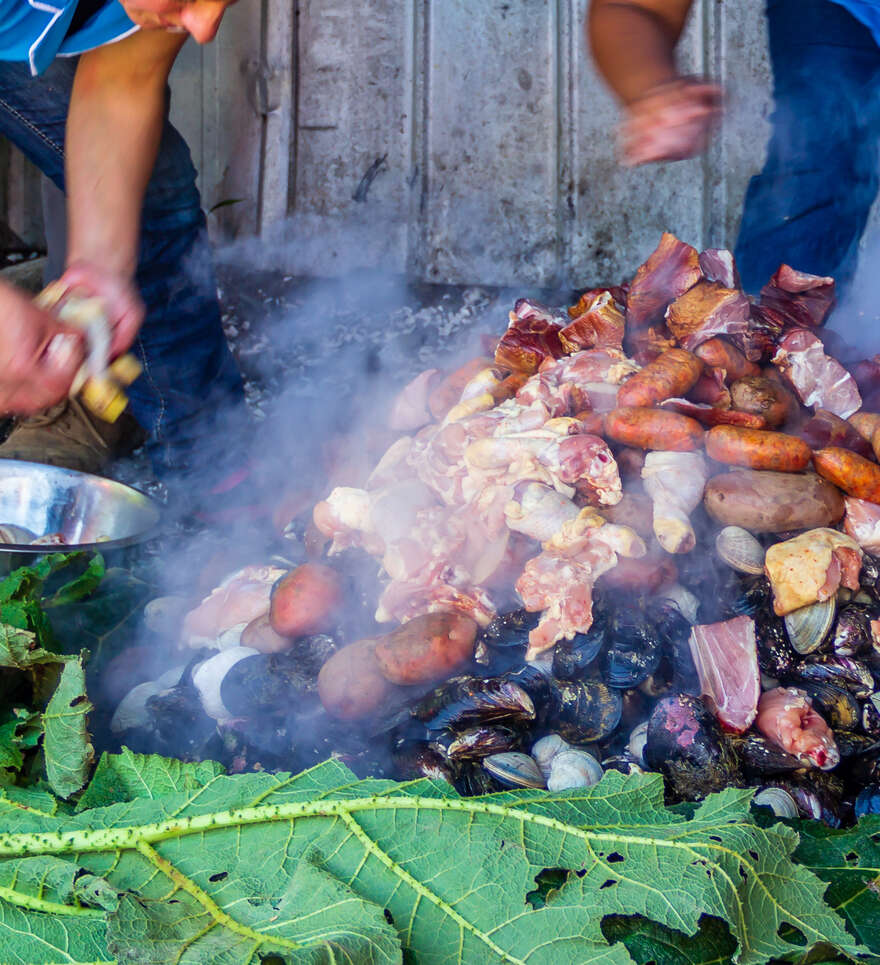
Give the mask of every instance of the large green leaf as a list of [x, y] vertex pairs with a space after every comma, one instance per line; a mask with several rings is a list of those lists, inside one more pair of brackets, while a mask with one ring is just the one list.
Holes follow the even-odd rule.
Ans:
[[693, 936], [687, 936], [682, 933], [642, 918], [615, 916], [603, 922], [603, 931], [609, 941], [620, 941], [624, 943], [635, 962], [641, 965], [723, 965], [730, 962], [736, 950], [736, 944], [724, 922], [716, 918], [705, 917], [701, 920], [699, 932]]
[[90, 741], [87, 725], [87, 715], [92, 709], [85, 692], [84, 653], [78, 660], [69, 662], [64, 665], [58, 685], [48, 704], [43, 716], [45, 765], [50, 786], [62, 798], [70, 797], [85, 785], [94, 757], [94, 750]]
[[[704, 914], [725, 921], [737, 943], [734, 959], [755, 964], [804, 950], [784, 937], [792, 925], [809, 945], [828, 946], [853, 958], [864, 951], [823, 899], [824, 883], [792, 860], [798, 833], [782, 825], [760, 828], [751, 817], [748, 792], [733, 789], [710, 797], [689, 817], [665, 809], [660, 776], [608, 774], [593, 788], [556, 794], [525, 791], [462, 799], [447, 785], [431, 782], [359, 781], [338, 762], [329, 762], [297, 776], [254, 774], [191, 778], [191, 787], [150, 797], [132, 785], [111, 804], [70, 815], [0, 797], [0, 857], [12, 861], [44, 855], [71, 861], [124, 896], [117, 911], [102, 909], [114, 955], [135, 954], [139, 962], [215, 962], [245, 965], [272, 953], [285, 961], [399, 961], [399, 946], [420, 965], [460, 963], [628, 963], [632, 959], [623, 943], [609, 944], [600, 927], [604, 916], [636, 914], [687, 935], [697, 935]], [[568, 874], [537, 909], [527, 899], [546, 867]]]

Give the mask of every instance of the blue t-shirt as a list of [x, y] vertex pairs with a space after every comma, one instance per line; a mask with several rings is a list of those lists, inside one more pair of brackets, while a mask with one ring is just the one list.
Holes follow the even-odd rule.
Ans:
[[880, 0], [832, 0], [846, 8], [849, 12], [871, 30], [877, 43], [880, 44]]
[[130, 20], [117, 0], [107, 0], [80, 29], [67, 36], [69, 27], [79, 0], [0, 0], [0, 60], [28, 62], [34, 75], [41, 74], [56, 56], [73, 56], [118, 40], [136, 31], [138, 27]]

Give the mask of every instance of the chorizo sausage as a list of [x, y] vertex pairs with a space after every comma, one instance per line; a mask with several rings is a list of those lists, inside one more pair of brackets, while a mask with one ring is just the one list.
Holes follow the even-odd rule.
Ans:
[[720, 425], [709, 430], [705, 438], [706, 452], [713, 459], [722, 463], [755, 469], [788, 472], [800, 472], [808, 466], [811, 456], [811, 449], [802, 439], [781, 433], [726, 425]]
[[671, 348], [664, 352], [621, 385], [617, 395], [618, 406], [627, 406], [650, 407], [670, 397], [682, 397], [696, 384], [704, 365], [694, 354], [678, 348]]
[[831, 482], [848, 495], [876, 503], [880, 503], [880, 466], [847, 449], [836, 447], [828, 447], [816, 451], [813, 455], [814, 466], [819, 475]]
[[848, 421], [865, 440], [871, 443], [875, 433], [880, 427], [880, 414], [862, 411], [860, 411], [850, 416]]
[[693, 353], [709, 367], [725, 369], [726, 375], [726, 383], [730, 383], [748, 376], [756, 376], [760, 374], [760, 367], [753, 362], [748, 360], [739, 349], [718, 336], [701, 343]]
[[674, 412], [642, 407], [620, 407], [607, 414], [605, 422], [606, 435], [622, 444], [643, 449], [681, 452], [698, 450], [702, 445], [705, 431], [697, 421]]

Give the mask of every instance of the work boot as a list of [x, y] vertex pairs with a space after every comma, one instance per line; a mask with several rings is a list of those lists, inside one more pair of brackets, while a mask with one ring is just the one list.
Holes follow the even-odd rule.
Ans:
[[133, 417], [125, 413], [114, 423], [107, 423], [91, 414], [79, 399], [73, 398], [64, 401], [37, 415], [19, 419], [6, 440], [0, 447], [0, 458], [21, 460], [63, 467], [84, 472], [99, 474], [116, 458], [130, 452], [144, 441], [144, 432]]

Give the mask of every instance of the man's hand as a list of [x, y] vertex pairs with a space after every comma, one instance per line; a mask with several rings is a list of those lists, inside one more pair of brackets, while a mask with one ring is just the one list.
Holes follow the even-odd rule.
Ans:
[[84, 262], [71, 263], [56, 284], [64, 292], [88, 297], [97, 296], [103, 300], [112, 334], [110, 353], [111, 360], [124, 352], [131, 345], [144, 318], [144, 306], [133, 284], [129, 279]]
[[695, 156], [706, 149], [711, 132], [720, 115], [721, 91], [719, 86], [685, 78], [658, 86], [644, 96], [626, 105], [620, 132], [623, 161], [630, 166], [651, 162], [679, 160]]
[[0, 412], [27, 415], [36, 413], [58, 402], [68, 394], [74, 378], [85, 358], [82, 335], [59, 322], [49, 313], [38, 308], [28, 296], [8, 284], [0, 284], [0, 313], [4, 321], [0, 329]]

